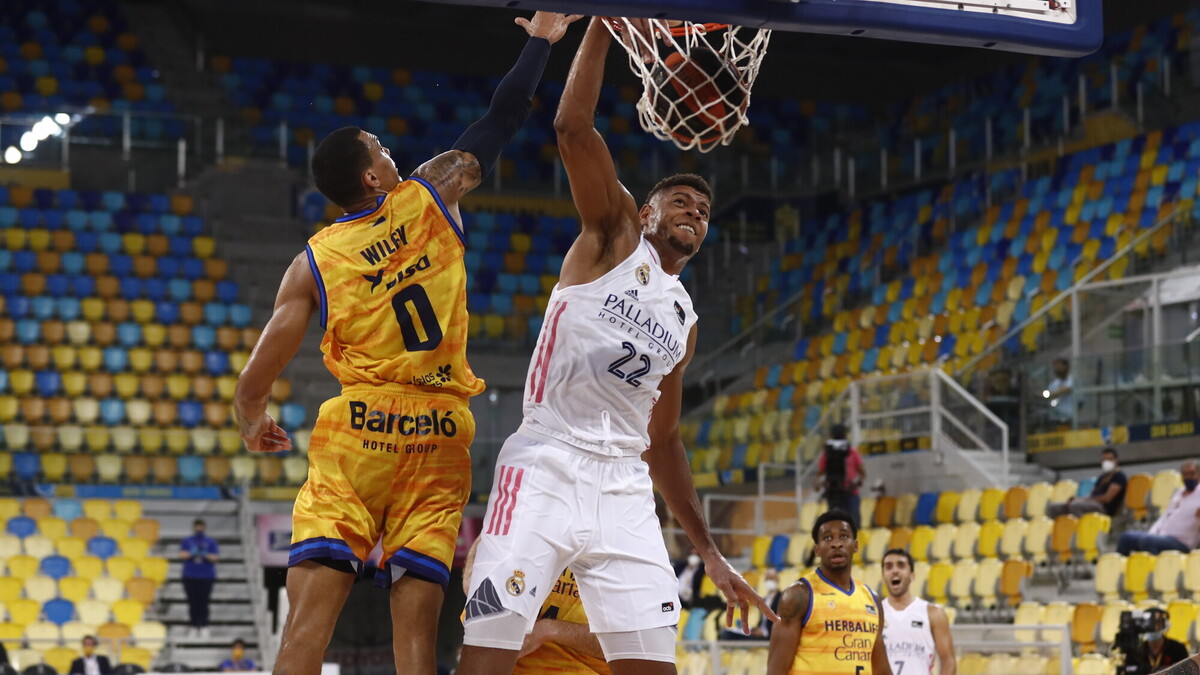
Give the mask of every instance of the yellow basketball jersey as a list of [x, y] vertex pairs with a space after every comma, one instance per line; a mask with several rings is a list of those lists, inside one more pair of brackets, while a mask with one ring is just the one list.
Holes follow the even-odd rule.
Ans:
[[877, 599], [867, 586], [853, 580], [848, 590], [829, 582], [819, 569], [801, 578], [800, 583], [806, 584], [810, 591], [810, 605], [804, 621], [799, 644], [790, 673], [810, 675], [872, 675], [872, 653], [882, 619]]
[[[584, 674], [596, 673], [607, 675], [610, 671], [604, 659], [586, 655], [554, 643], [547, 643], [519, 660], [514, 670], [514, 675], [534, 675], [540, 673], [561, 673]], [[570, 569], [565, 569], [541, 609], [540, 617], [587, 625], [587, 620], [573, 574]]]
[[306, 252], [321, 295], [320, 316], [325, 333], [322, 345], [325, 366], [345, 386], [356, 384], [401, 384], [466, 396], [479, 394], [485, 383], [474, 375], [466, 361], [467, 329], [465, 251], [462, 231], [430, 185], [412, 177], [378, 200], [376, 208], [346, 215], [310, 238]]

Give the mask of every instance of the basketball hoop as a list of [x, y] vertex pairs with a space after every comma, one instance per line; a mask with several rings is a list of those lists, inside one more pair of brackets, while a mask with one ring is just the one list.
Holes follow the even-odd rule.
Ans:
[[718, 23], [647, 21], [655, 34], [650, 36], [635, 28], [628, 18], [610, 18], [604, 23], [626, 50], [631, 71], [643, 82], [644, 91], [637, 105], [641, 127], [661, 140], [669, 140], [682, 150], [697, 149], [705, 153], [720, 145], [728, 145], [737, 131], [746, 124], [752, 86], [758, 74], [771, 34], [770, 29], [754, 29]]

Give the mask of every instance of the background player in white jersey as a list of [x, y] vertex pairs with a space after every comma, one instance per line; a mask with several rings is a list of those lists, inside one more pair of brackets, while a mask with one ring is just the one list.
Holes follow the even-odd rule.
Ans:
[[778, 618], [717, 550], [702, 514], [678, 428], [683, 372], [695, 345], [695, 313], [677, 275], [696, 252], [707, 233], [712, 194], [707, 182], [695, 175], [676, 175], [658, 182], [640, 208], [618, 179], [611, 155], [593, 123], [610, 37], [604, 25], [594, 18], [574, 60], [555, 121], [558, 143], [583, 228], [564, 260], [559, 282], [552, 294], [526, 385], [523, 424], [501, 449], [468, 597], [460, 675], [509, 673], [544, 598], [565, 565], [574, 571], [589, 622], [615, 675], [674, 673], [675, 635], [679, 612], [677, 585], [654, 509], [652, 489], [657, 487], [706, 564], [706, 572], [727, 599], [727, 623], [740, 606], [744, 626], [752, 601], [770, 618]]
[[937, 675], [955, 675], [957, 671], [956, 658], [947, 616], [942, 608], [910, 593], [910, 587], [914, 579], [913, 559], [907, 551], [898, 548], [886, 551], [882, 559], [883, 577], [888, 594], [883, 603], [885, 618], [883, 633], [888, 658], [894, 675], [934, 675], [935, 658], [940, 665]]

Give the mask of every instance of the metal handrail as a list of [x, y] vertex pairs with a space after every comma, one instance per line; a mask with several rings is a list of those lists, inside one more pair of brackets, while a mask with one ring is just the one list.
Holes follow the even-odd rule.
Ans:
[[[934, 378], [942, 382], [991, 422], [1001, 429], [1001, 449], [1003, 468], [1003, 477], [1004, 485], [1008, 484], [1010, 470], [1009, 463], [1009, 432], [1008, 425], [973, 396], [955, 380], [940, 369], [934, 369], [932, 373]], [[957, 417], [952, 415], [945, 415], [946, 418], [961, 424]], [[978, 438], [972, 438], [979, 443], [981, 448], [986, 448], [986, 444], [982, 443]]]
[[1068, 289], [1060, 293], [1024, 320], [1012, 328], [1006, 333], [960, 367], [953, 373], [956, 377], [968, 372], [983, 359], [991, 354], [1035, 321], [1046, 315], [1049, 311], [1077, 293], [1085, 286], [1120, 259], [1128, 255], [1160, 229], [1186, 211], [1182, 205], [1177, 205], [1169, 214], [1135, 237], [1130, 243], [1094, 268]]
[[265, 586], [258, 542], [254, 535], [258, 532], [250, 515], [249, 502], [250, 484], [246, 479], [241, 485], [238, 496], [239, 537], [244, 552], [250, 603], [258, 642], [261, 661], [265, 670], [273, 667], [276, 653], [265, 600]]

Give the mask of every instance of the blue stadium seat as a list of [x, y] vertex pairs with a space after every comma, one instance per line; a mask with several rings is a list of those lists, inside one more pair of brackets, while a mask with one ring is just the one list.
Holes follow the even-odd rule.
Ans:
[[46, 398], [50, 398], [55, 396], [62, 390], [62, 381], [60, 373], [56, 370], [43, 370], [37, 372], [35, 376], [36, 389], [39, 396]]
[[205, 475], [204, 464], [204, 459], [197, 455], [183, 455], [178, 458], [178, 469], [181, 482], [189, 484], [193, 484], [201, 482]]
[[159, 277], [153, 277], [142, 280], [142, 290], [145, 298], [155, 302], [163, 301], [167, 299], [168, 291], [168, 285], [167, 280]]
[[62, 578], [71, 574], [72, 568], [70, 560], [64, 556], [60, 555], [52, 555], [42, 559], [39, 568], [41, 573], [57, 580]]
[[191, 257], [188, 255], [184, 255], [181, 264], [184, 278], [192, 280], [203, 278], [205, 274], [203, 261], [198, 258]]
[[83, 514], [82, 506], [78, 500], [69, 498], [60, 498], [53, 501], [53, 512], [56, 517], [68, 522], [75, 519]]
[[64, 274], [51, 274], [46, 276], [46, 294], [52, 298], [61, 298], [70, 294], [70, 282], [68, 277]]
[[45, 603], [42, 610], [46, 620], [61, 626], [73, 620], [75, 613], [75, 608], [73, 603], [69, 600], [62, 598], [54, 598]]
[[171, 300], [178, 302], [185, 302], [192, 299], [192, 283], [188, 280], [179, 278], [175, 278], [168, 281], [168, 294]]
[[215, 346], [216, 338], [216, 331], [214, 327], [204, 324], [195, 324], [191, 330], [193, 347], [200, 350], [205, 351], [211, 350]]
[[167, 301], [161, 301], [156, 303], [155, 308], [155, 319], [157, 323], [168, 325], [174, 324], [179, 322], [180, 316], [179, 306], [175, 303]]
[[227, 304], [215, 302], [209, 302], [204, 307], [205, 322], [210, 325], [215, 326], [225, 325], [228, 321], [229, 315], [229, 310]]
[[[32, 317], [40, 321], [45, 321], [54, 317], [54, 299], [48, 296], [37, 296], [30, 299], [30, 308]], [[65, 279], [63, 279], [63, 285], [67, 285]]]
[[100, 414], [101, 420], [105, 425], [114, 426], [122, 424], [126, 417], [125, 404], [123, 400], [115, 397], [109, 397], [100, 401]]
[[229, 318], [232, 325], [238, 328], [244, 328], [249, 326], [251, 321], [251, 310], [249, 306], [244, 304], [233, 304], [229, 306]]
[[[29, 345], [40, 342], [41, 332], [41, 323], [33, 319], [21, 319], [16, 323], [15, 330], [16, 339], [20, 344]], [[9, 302], [10, 308], [13, 303]]]
[[156, 265], [158, 276], [169, 279], [178, 276], [182, 270], [182, 263], [179, 258], [171, 256], [164, 256], [157, 259]]
[[790, 541], [790, 537], [786, 535], [776, 535], [772, 540], [767, 553], [767, 564], [777, 569], [783, 568], [787, 563], [786, 556]]
[[914, 513], [914, 522], [918, 525], [933, 525], [938, 499], [941, 493], [935, 492], [928, 492], [920, 494]]
[[123, 322], [117, 325], [117, 340], [120, 345], [129, 348], [135, 347], [141, 344], [142, 340], [142, 330], [139, 324], [132, 322]]
[[90, 539], [87, 543], [87, 552], [105, 561], [118, 553], [117, 542], [111, 538], [103, 535], [99, 535]]
[[[10, 534], [22, 539], [31, 535], [37, 532], [37, 528], [36, 521], [29, 517], [23, 515], [19, 515], [10, 518], [7, 523], [6, 527], [6, 531]], [[18, 453], [21, 454], [32, 454], [30, 453]]]
[[223, 375], [229, 372], [231, 368], [229, 356], [227, 352], [218, 350], [212, 350], [205, 353], [205, 369], [208, 374], [215, 376]]
[[216, 290], [217, 300], [228, 304], [237, 302], [239, 289], [236, 281], [224, 280], [216, 283]]
[[129, 365], [128, 352], [124, 347], [106, 347], [103, 352], [103, 359], [105, 369], [113, 373], [126, 371]]
[[178, 419], [180, 424], [184, 427], [189, 428], [193, 428], [200, 425], [204, 419], [204, 411], [203, 404], [195, 400], [183, 400], [178, 403]]
[[297, 403], [288, 402], [282, 405], [280, 412], [280, 426], [289, 431], [297, 429], [303, 426], [305, 418], [305, 411], [303, 406]]

